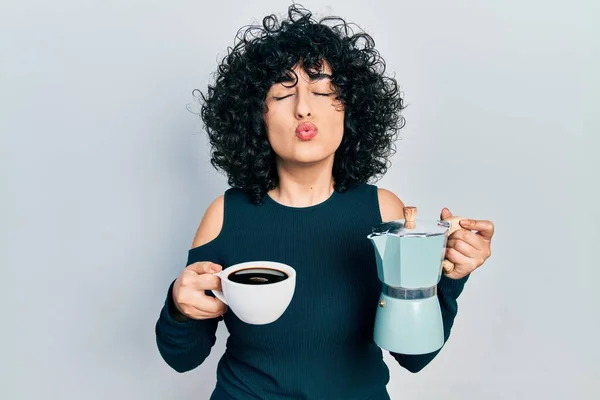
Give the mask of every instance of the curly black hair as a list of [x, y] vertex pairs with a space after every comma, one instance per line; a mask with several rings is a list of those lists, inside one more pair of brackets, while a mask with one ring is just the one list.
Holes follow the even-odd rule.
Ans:
[[261, 204], [266, 193], [277, 186], [279, 181], [275, 161], [275, 154], [268, 141], [264, 119], [266, 95], [270, 87], [292, 73], [292, 68], [300, 62], [308, 73], [320, 69], [324, 59], [332, 69], [332, 83], [336, 90], [336, 98], [341, 101], [345, 111], [344, 130], [342, 141], [334, 156], [333, 175], [335, 191], [341, 192], [386, 172], [390, 164], [389, 157], [394, 154], [397, 135], [405, 122], [400, 113], [404, 108], [402, 96], [395, 79], [385, 76], [385, 62], [375, 48], [373, 38], [364, 32], [355, 33], [350, 24], [340, 17], [325, 17], [318, 21], [313, 18], [312, 13], [297, 3], [288, 8], [288, 18], [281, 21], [274, 15], [267, 15], [261, 24], [243, 27], [237, 34], [234, 47], [230, 48], [218, 67], [214, 84], [209, 86], [206, 94], [200, 92], [203, 101], [200, 113], [211, 144], [211, 163], [216, 170], [222, 169], [227, 175], [229, 185], [247, 192], [253, 204]]

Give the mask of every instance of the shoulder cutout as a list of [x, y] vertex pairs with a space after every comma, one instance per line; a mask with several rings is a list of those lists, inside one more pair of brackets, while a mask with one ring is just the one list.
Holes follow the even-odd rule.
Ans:
[[208, 243], [215, 239], [220, 233], [223, 225], [224, 211], [224, 195], [221, 195], [212, 202], [207, 209], [198, 228], [192, 244], [192, 248], [198, 247]]
[[378, 198], [380, 211], [382, 222], [386, 222], [399, 219], [403, 219], [404, 217], [403, 211], [404, 207], [404, 203], [392, 192], [388, 190], [382, 188], [378, 188]]

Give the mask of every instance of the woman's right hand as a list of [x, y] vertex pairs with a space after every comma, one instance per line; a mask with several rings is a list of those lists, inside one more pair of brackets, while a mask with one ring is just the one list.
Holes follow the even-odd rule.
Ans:
[[221, 290], [221, 279], [213, 274], [222, 271], [222, 266], [211, 262], [197, 262], [187, 266], [181, 274], [176, 280], [173, 287], [173, 298], [175, 306], [181, 313], [190, 318], [198, 320], [209, 319], [219, 317], [227, 311], [227, 306], [218, 299], [205, 294], [205, 290]]

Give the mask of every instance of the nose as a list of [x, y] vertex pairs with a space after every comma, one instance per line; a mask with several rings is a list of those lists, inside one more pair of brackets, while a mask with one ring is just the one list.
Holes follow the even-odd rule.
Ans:
[[297, 100], [296, 105], [296, 115], [298, 119], [302, 119], [310, 117], [312, 112], [310, 103], [308, 97], [309, 97], [303, 90], [298, 90], [297, 97], [296, 95]]

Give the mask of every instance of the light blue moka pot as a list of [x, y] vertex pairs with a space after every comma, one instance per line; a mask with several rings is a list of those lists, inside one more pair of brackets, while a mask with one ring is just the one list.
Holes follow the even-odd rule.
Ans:
[[377, 308], [374, 330], [374, 341], [382, 349], [403, 354], [423, 354], [432, 352], [441, 348], [444, 342], [443, 322], [437, 294], [437, 285], [441, 277], [443, 261], [450, 222], [416, 220], [416, 207], [404, 207], [404, 219], [383, 223], [372, 228], [372, 232], [368, 237], [374, 246], [379, 279], [382, 283], [382, 291]]

